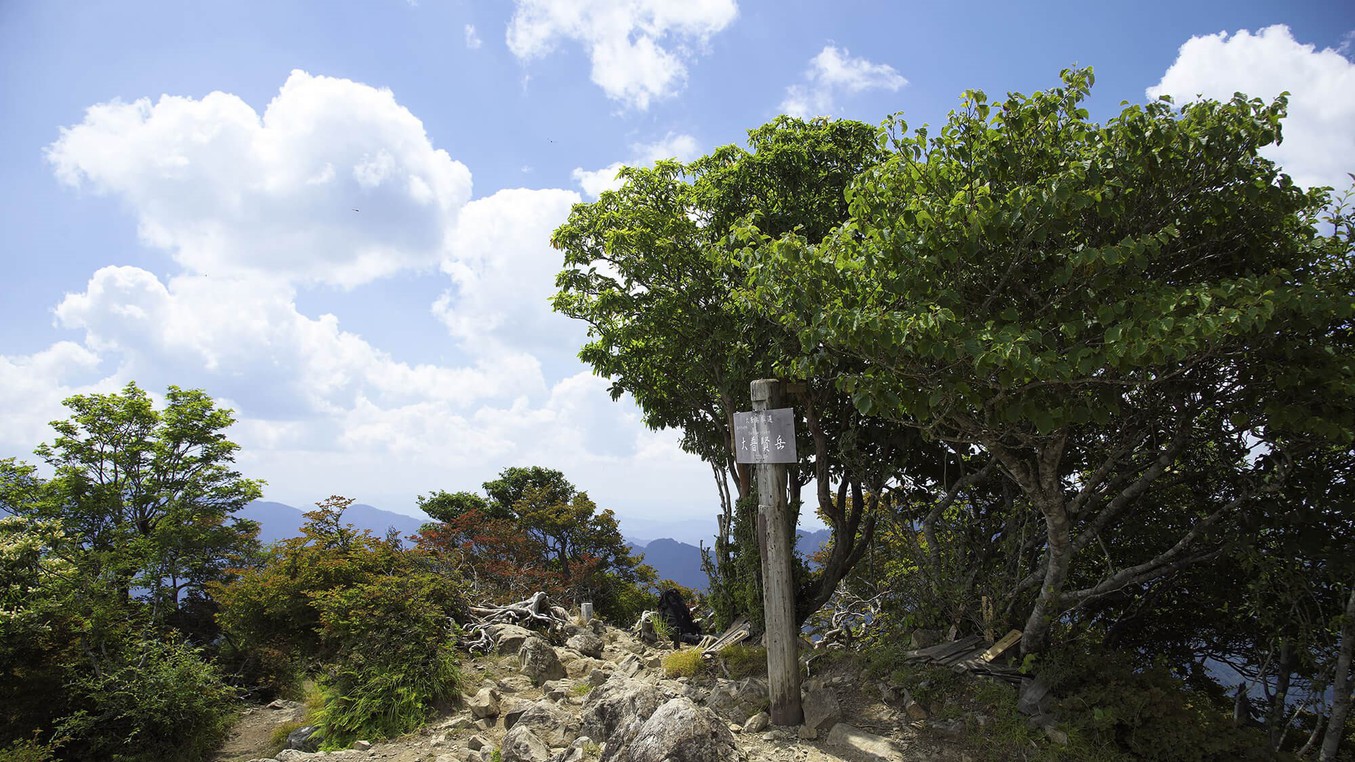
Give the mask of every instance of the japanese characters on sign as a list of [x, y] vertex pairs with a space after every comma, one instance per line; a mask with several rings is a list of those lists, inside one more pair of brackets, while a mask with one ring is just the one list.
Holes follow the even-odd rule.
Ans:
[[782, 408], [764, 411], [738, 412], [734, 414], [736, 461], [742, 463], [795, 463], [799, 460], [796, 452], [793, 408]]

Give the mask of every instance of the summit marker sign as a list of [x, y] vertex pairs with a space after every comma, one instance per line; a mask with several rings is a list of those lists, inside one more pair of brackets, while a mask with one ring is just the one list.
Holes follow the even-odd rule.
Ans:
[[735, 412], [734, 417], [736, 461], [740, 463], [761, 464], [777, 463], [790, 464], [798, 462], [795, 440], [793, 408], [776, 409], [747, 412]]

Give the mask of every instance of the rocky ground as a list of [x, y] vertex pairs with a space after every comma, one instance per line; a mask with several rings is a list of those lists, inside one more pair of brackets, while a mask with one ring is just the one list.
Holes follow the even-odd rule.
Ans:
[[803, 688], [806, 723], [796, 727], [770, 726], [766, 712], [767, 688], [765, 677], [730, 679], [702, 673], [692, 677], [665, 678], [661, 660], [671, 649], [646, 642], [596, 621], [589, 627], [570, 625], [551, 642], [542, 634], [511, 625], [493, 626], [496, 652], [464, 663], [465, 699], [416, 733], [382, 742], [358, 742], [352, 750], [322, 753], [293, 749], [277, 750], [273, 740], [277, 727], [302, 720], [302, 706], [284, 701], [245, 710], [216, 762], [387, 760], [391, 762], [485, 762], [497, 755], [504, 762], [586, 762], [590, 760], [700, 762], [719, 760], [818, 762], [842, 760], [969, 760], [962, 745], [946, 739], [956, 729], [928, 718], [925, 710], [892, 687], [862, 676], [849, 659], [815, 659]]

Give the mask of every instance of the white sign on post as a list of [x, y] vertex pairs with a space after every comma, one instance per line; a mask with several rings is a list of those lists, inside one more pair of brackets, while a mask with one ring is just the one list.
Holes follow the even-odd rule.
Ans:
[[736, 461], [740, 463], [764, 464], [769, 463], [794, 464], [798, 462], [795, 440], [793, 408], [781, 408], [763, 411], [739, 412], [734, 413]]

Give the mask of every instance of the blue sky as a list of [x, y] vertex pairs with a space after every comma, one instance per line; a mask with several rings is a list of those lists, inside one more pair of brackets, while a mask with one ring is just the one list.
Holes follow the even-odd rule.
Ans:
[[558, 467], [602, 505], [639, 520], [708, 519], [717, 505], [709, 467], [677, 450], [675, 432], [646, 432], [629, 402], [614, 403], [576, 355], [584, 328], [548, 311], [560, 257], [546, 241], [574, 203], [593, 199], [621, 164], [700, 156], [784, 112], [879, 121], [898, 111], [912, 124], [940, 124], [967, 87], [999, 95], [1053, 86], [1065, 66], [1094, 66], [1097, 80], [1090, 108], [1098, 120], [1155, 95], [1292, 94], [1286, 141], [1272, 155], [1304, 184], [1339, 184], [1355, 164], [1355, 6], [1345, 1], [1076, 3], [690, 0], [461, 0], [457, 2], [8, 2], [0, 3], [0, 454], [29, 458], [70, 394], [116, 390], [130, 379], [157, 393], [170, 384], [203, 388], [237, 411], [242, 470], [269, 481], [268, 498], [303, 506], [335, 493], [397, 511], [412, 512], [418, 493], [475, 488], [507, 465]]

